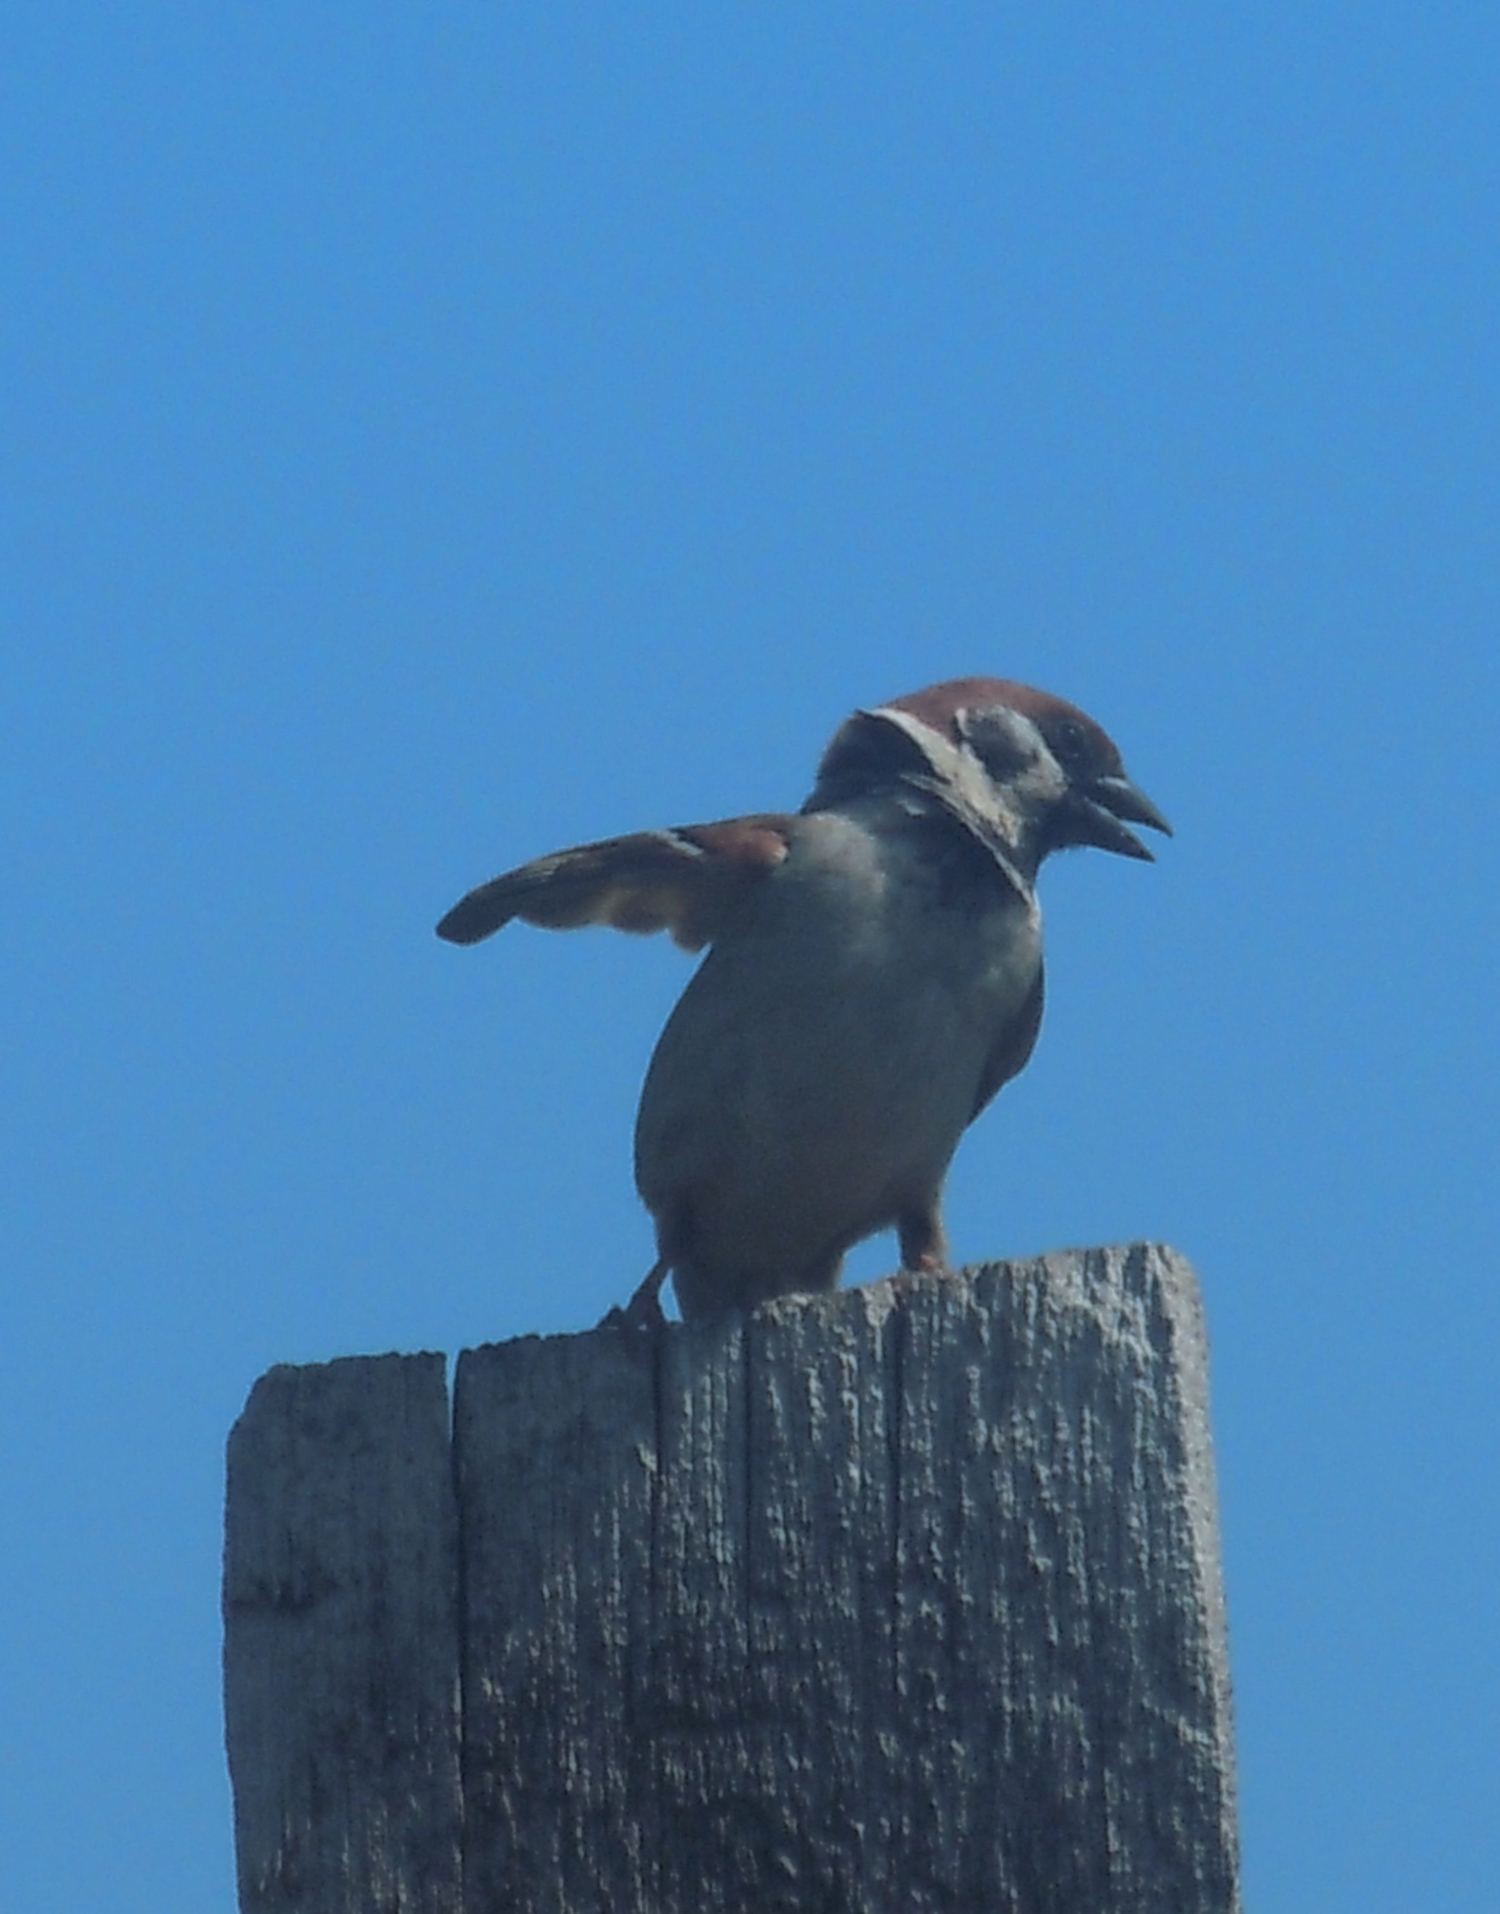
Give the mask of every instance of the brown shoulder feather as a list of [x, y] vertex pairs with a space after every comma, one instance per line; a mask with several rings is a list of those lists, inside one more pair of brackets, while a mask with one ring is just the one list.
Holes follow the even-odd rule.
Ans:
[[488, 937], [514, 918], [546, 928], [568, 929], [597, 924], [643, 934], [666, 929], [681, 947], [694, 952], [716, 937], [723, 925], [787, 855], [795, 819], [770, 814], [629, 835], [550, 854], [500, 876], [468, 893], [436, 926], [439, 937], [466, 946]]

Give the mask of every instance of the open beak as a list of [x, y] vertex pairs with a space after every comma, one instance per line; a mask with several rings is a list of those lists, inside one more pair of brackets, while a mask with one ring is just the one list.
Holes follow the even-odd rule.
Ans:
[[1127, 825], [1127, 821], [1149, 827], [1168, 836], [1172, 835], [1171, 826], [1157, 807], [1124, 776], [1098, 778], [1076, 794], [1076, 801], [1086, 823], [1088, 842], [1099, 848], [1147, 861], [1154, 861], [1153, 854]]

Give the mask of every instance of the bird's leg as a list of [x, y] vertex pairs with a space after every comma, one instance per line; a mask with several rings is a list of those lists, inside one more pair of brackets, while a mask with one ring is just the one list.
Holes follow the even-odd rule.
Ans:
[[598, 1326], [628, 1330], [642, 1330], [653, 1333], [666, 1327], [666, 1320], [659, 1298], [660, 1288], [671, 1266], [666, 1257], [660, 1257], [642, 1281], [624, 1308], [616, 1306], [609, 1311]]
[[897, 1220], [898, 1234], [902, 1270], [912, 1273], [931, 1274], [940, 1273], [948, 1267], [946, 1237], [936, 1203], [924, 1208], [903, 1213]]

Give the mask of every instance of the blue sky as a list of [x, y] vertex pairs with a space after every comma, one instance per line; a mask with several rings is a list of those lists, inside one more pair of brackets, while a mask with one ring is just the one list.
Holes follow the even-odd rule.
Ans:
[[[586, 1327], [633, 1286], [652, 1251], [628, 1169], [634, 1095], [686, 961], [658, 942], [516, 930], [474, 952], [440, 946], [430, 926], [464, 889], [516, 861], [593, 835], [797, 803], [823, 740], [848, 710], [959, 672], [1019, 676], [1075, 699], [1104, 723], [1179, 832], [1154, 869], [1082, 854], [1047, 869], [1050, 1005], [1037, 1057], [963, 1144], [949, 1188], [954, 1249], [966, 1260], [1140, 1235], [1169, 1239], [1197, 1262], [1209, 1313], [1242, 1778], [1246, 1889], [1252, 1911], [1491, 1914], [1497, 1853], [1495, 749], [1500, 696], [1500, 21], [1479, 5], [987, 6], [153, 5], [14, 1], [0, 57], [0, 616], [4, 622], [3, 1225], [0, 1810], [8, 1904], [31, 1913], [228, 1908], [233, 1874], [216, 1662], [222, 1439], [266, 1365]], [[890, 1267], [886, 1242], [858, 1254], [856, 1277]]]

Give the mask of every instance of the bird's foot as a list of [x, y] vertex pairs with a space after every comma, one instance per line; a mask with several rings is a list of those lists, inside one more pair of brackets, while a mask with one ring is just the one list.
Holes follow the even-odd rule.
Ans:
[[944, 1250], [927, 1252], [909, 1260], [903, 1256], [901, 1264], [890, 1280], [898, 1293], [905, 1294], [933, 1277], [951, 1276], [954, 1272]]
[[597, 1327], [655, 1334], [666, 1328], [667, 1321], [661, 1305], [659, 1291], [669, 1268], [665, 1260], [659, 1260], [643, 1280], [626, 1305], [612, 1307]]
[[933, 1207], [912, 1210], [898, 1218], [898, 1238], [900, 1253], [901, 1275], [928, 1276], [946, 1273], [949, 1269], [946, 1237], [937, 1208]]

